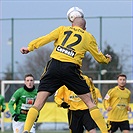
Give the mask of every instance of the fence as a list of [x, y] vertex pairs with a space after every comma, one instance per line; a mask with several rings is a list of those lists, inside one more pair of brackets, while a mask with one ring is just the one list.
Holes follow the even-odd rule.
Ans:
[[[1, 62], [2, 62], [0, 70], [0, 79], [2, 79], [5, 72], [5, 68], [7, 68], [11, 63], [11, 67], [12, 79], [14, 79], [14, 75], [17, 74], [17, 68], [18, 64], [23, 63], [26, 56], [22, 56], [19, 51], [22, 46], [27, 46], [28, 42], [29, 42], [35, 38], [42, 36], [48, 33], [57, 27], [61, 25], [70, 25], [70, 24], [66, 18], [6, 18], [4, 19], [0, 19], [0, 21], [2, 24], [2, 35], [1, 48], [1, 52], [0, 52], [2, 56], [0, 58]], [[86, 17], [87, 25], [87, 31], [88, 31], [94, 35], [99, 45], [101, 50], [103, 50], [107, 43], [111, 45], [111, 47], [113, 47], [115, 52], [119, 54], [120, 60], [123, 65], [123, 71], [128, 77], [128, 79], [132, 79], [132, 72], [133, 74], [132, 65], [132, 34], [132, 20], [133, 16], [107, 16], [105, 17]], [[51, 45], [49, 45], [49, 49], [50, 48], [54, 47]], [[10, 56], [7, 56], [7, 52]]]

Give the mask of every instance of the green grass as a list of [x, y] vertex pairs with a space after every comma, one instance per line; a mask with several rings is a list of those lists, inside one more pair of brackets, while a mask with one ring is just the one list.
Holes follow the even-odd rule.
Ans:
[[[35, 133], [69, 133], [69, 131], [68, 130], [58, 131], [59, 130], [55, 131], [49, 131], [43, 130], [45, 131], [38, 131]], [[4, 133], [14, 133], [11, 131], [4, 131]], [[115, 132], [118, 133], [122, 133], [119, 131]], [[97, 133], [102, 133], [99, 131], [97, 131]], [[133, 131], [129, 132], [132, 133]], [[0, 133], [2, 133], [1, 130]]]

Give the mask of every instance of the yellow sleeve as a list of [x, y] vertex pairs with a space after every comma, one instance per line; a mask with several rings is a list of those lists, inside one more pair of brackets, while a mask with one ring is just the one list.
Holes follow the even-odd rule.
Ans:
[[105, 109], [106, 111], [109, 106], [108, 100], [103, 99], [105, 100], [103, 100], [103, 105]]
[[95, 87], [97, 98], [101, 98], [102, 100], [102, 97], [99, 89]]
[[110, 97], [109, 92], [110, 94], [111, 88], [105, 96], [103, 100], [103, 105], [105, 109], [106, 111], [107, 109], [110, 105]]
[[42, 46], [50, 42], [55, 41], [56, 41], [57, 37], [58, 38], [60, 30], [62, 26], [59, 27], [48, 34], [44, 36], [38, 38], [32, 41], [28, 44], [28, 50], [30, 51], [34, 51], [32, 50], [37, 49]]
[[131, 99], [131, 93], [128, 89], [129, 93], [128, 104], [130, 103]]
[[64, 93], [64, 91], [63, 87], [60, 87], [56, 92], [54, 98], [55, 103], [56, 103], [59, 107], [64, 100], [63, 99], [64, 95], [63, 97]]
[[105, 57], [101, 51], [99, 49], [95, 39], [92, 35], [91, 38], [92, 41], [90, 43], [90, 45], [87, 45], [87, 48], [88, 50], [97, 62], [102, 63], [106, 63], [107, 65], [110, 61], [110, 59]]

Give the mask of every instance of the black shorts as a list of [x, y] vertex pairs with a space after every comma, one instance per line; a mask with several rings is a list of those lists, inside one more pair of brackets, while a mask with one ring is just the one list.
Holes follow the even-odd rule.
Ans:
[[83, 133], [84, 129], [84, 128], [89, 131], [92, 129], [96, 128], [97, 126], [93, 119], [91, 117], [88, 109], [86, 110], [75, 110], [77, 111], [70, 110], [69, 109], [68, 114], [69, 128], [71, 129], [71, 133]]
[[74, 93], [78, 95], [88, 93], [90, 92], [89, 87], [86, 83], [86, 82], [81, 75], [80, 67], [77, 65], [73, 63], [66, 62], [62, 62], [54, 59], [51, 59], [48, 63], [45, 69], [45, 71], [42, 75], [38, 89], [38, 91], [47, 91], [51, 93], [51, 94], [55, 93], [57, 89], [64, 85], [70, 90], [76, 92]]
[[110, 121], [111, 128], [110, 129], [111, 133], [116, 132], [118, 129], [119, 127], [121, 131], [126, 130], [130, 130], [130, 128], [129, 121], [127, 119], [126, 121], [118, 122], [116, 122]]

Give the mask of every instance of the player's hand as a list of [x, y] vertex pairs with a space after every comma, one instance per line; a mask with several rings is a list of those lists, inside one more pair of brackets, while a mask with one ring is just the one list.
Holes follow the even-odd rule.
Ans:
[[69, 108], [70, 106], [68, 103], [64, 102], [62, 102], [61, 107], [65, 108]]
[[107, 54], [105, 56], [110, 59], [110, 63], [112, 59], [111, 55]]
[[27, 47], [22, 47], [20, 50], [20, 51], [22, 54], [26, 54], [30, 52], [29, 51]]
[[19, 119], [19, 114], [14, 114], [13, 117], [14, 121], [16, 121], [16, 123]]
[[108, 113], [111, 109], [112, 111], [112, 107], [108, 107], [107, 109]]
[[131, 107], [127, 106], [127, 111], [131, 112]]

